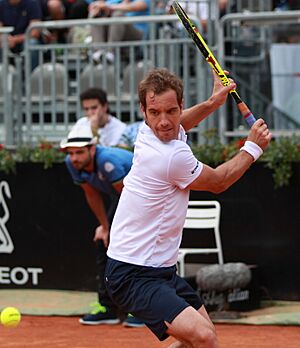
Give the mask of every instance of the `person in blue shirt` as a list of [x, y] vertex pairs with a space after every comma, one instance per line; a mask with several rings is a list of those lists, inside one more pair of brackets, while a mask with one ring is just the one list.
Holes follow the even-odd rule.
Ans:
[[[79, 320], [81, 324], [95, 325], [96, 324], [116, 324], [120, 322], [117, 311], [107, 293], [104, 281], [104, 272], [107, 260], [106, 251], [108, 246], [110, 225], [123, 187], [123, 180], [131, 168], [133, 155], [132, 152], [122, 149], [97, 145], [97, 137], [93, 136], [92, 131], [89, 125], [75, 126], [71, 130], [67, 139], [62, 141], [60, 145], [62, 149], [66, 150], [67, 154], [65, 162], [68, 170], [75, 184], [80, 185], [84, 192], [88, 204], [99, 222], [99, 226], [95, 229], [94, 241], [96, 244], [96, 258], [98, 278], [98, 292], [99, 302], [94, 310]], [[123, 323], [126, 326], [142, 326], [142, 323], [129, 316], [130, 320], [125, 319]], [[105, 203], [104, 196], [110, 200], [108, 209], [105, 208]]]
[[[40, 2], [36, 0], [0, 0], [0, 26], [8, 27], [10, 26], [14, 28], [12, 33], [8, 37], [8, 46], [12, 52], [18, 54], [23, 51], [24, 47], [25, 35], [26, 30], [31, 23], [42, 21], [42, 11]], [[30, 42], [31, 45], [36, 45], [41, 43], [40, 36], [40, 30], [35, 29], [31, 31]], [[31, 53], [31, 68], [34, 69], [38, 64], [38, 51], [34, 49]]]
[[[149, 25], [146, 23], [137, 23], [133, 24], [129, 23], [119, 23], [106, 26], [101, 25], [97, 26], [92, 26], [91, 30], [93, 42], [105, 42], [110, 43], [110, 42], [133, 41], [147, 39], [148, 37]], [[120, 3], [110, 0], [112, 1], [96, 1], [91, 3], [89, 7], [89, 17], [106, 16], [104, 17], [113, 16], [115, 17], [120, 16], [148, 16], [151, 12], [151, 0], [125, 0]], [[100, 63], [104, 56], [107, 60], [107, 61], [112, 63], [114, 60], [114, 54], [113, 50], [104, 51], [100, 49], [95, 51], [92, 56], [95, 63]]]
[[[63, 0], [64, 3], [68, 2], [71, 3], [69, 6], [67, 18], [70, 19], [80, 19], [84, 18], [93, 17], [89, 12], [89, 8], [90, 4], [94, 2], [94, 0]], [[105, 2], [110, 5], [111, 4], [120, 3], [123, 1], [121, 0], [103, 0], [101, 1]], [[53, 1], [58, 1], [56, 0], [50, 0]], [[98, 0], [96, 0], [97, 3]]]

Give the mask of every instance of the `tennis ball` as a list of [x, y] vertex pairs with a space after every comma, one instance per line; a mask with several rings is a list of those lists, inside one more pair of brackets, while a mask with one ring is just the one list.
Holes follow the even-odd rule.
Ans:
[[2, 310], [0, 318], [2, 324], [7, 327], [16, 327], [20, 323], [21, 317], [19, 310], [13, 307], [6, 307], [6, 308]]

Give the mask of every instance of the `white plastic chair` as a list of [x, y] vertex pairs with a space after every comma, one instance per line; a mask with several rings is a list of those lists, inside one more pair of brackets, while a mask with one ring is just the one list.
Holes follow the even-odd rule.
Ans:
[[189, 203], [185, 221], [184, 228], [189, 229], [194, 229], [199, 231], [205, 229], [205, 230], [212, 229], [214, 234], [215, 242], [215, 247], [205, 248], [200, 247], [202, 246], [194, 246], [191, 248], [179, 248], [178, 262], [179, 266], [178, 272], [180, 276], [185, 277], [185, 259], [186, 255], [191, 254], [217, 254], [219, 264], [223, 264], [223, 255], [220, 234], [219, 228], [221, 207], [219, 201], [189, 201]]
[[64, 65], [59, 63], [44, 63], [44, 64], [37, 66], [33, 71], [30, 78], [31, 86], [31, 92], [32, 100], [39, 103], [41, 98], [44, 101], [51, 100], [52, 97], [55, 100], [64, 100], [65, 98], [64, 84], [67, 79], [67, 71]]

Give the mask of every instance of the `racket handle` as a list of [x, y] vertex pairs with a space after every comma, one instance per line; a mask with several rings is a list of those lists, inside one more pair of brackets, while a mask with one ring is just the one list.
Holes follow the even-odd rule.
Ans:
[[239, 110], [250, 127], [255, 123], [256, 119], [250, 110], [244, 102], [240, 102], [242, 103], [237, 104]]

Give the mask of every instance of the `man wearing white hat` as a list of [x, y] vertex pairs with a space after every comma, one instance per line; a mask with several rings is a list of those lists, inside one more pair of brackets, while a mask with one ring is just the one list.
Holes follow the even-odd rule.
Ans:
[[[131, 168], [133, 154], [125, 149], [106, 147], [97, 144], [97, 137], [93, 136], [90, 125], [75, 125], [70, 132], [67, 139], [62, 141], [60, 146], [67, 151], [66, 164], [74, 182], [80, 185], [84, 191], [87, 202], [99, 222], [99, 226], [95, 230], [94, 240], [96, 244], [98, 277], [98, 292], [99, 302], [94, 310], [80, 319], [80, 323], [89, 325], [106, 324], [116, 324], [120, 322], [116, 309], [108, 296], [104, 283], [104, 271], [106, 263], [106, 252], [108, 244], [110, 224], [116, 208], [123, 185], [123, 180]], [[104, 194], [110, 198], [110, 203], [108, 211], [106, 211], [102, 195]], [[134, 326], [143, 325], [130, 316], [130, 323]]]

